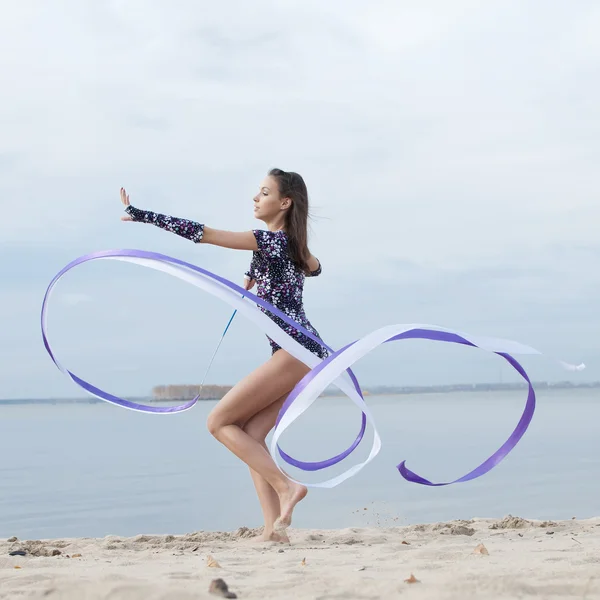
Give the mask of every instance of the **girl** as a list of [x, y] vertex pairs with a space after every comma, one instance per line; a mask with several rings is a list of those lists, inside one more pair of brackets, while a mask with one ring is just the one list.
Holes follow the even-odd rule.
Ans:
[[[128, 194], [121, 187], [121, 199], [127, 213], [121, 220], [150, 223], [197, 243], [206, 243], [239, 250], [253, 250], [253, 257], [243, 285], [248, 291], [258, 284], [258, 296], [281, 310], [295, 321], [319, 337], [305, 315], [302, 298], [304, 278], [321, 274], [320, 262], [310, 253], [307, 245], [308, 195], [305, 183], [300, 174], [273, 169], [263, 181], [254, 200], [254, 216], [266, 224], [267, 229], [244, 232], [232, 232], [213, 229], [196, 222], [137, 209], [130, 204]], [[263, 540], [289, 543], [286, 530], [291, 525], [293, 507], [307, 495], [307, 488], [291, 481], [276, 466], [267, 449], [265, 438], [275, 424], [278, 413], [288, 394], [310, 369], [268, 338], [272, 349], [272, 357], [231, 389], [218, 403], [208, 416], [207, 427], [211, 434], [249, 466], [265, 520]], [[328, 356], [326, 349], [267, 311], [260, 309], [301, 344], [321, 358]]]

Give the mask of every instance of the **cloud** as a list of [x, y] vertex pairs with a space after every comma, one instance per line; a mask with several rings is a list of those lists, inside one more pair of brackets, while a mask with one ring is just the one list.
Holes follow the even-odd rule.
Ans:
[[[552, 6], [512, 1], [394, 2], [240, 1], [207, 6], [188, 0], [169, 5], [153, 0], [86, 2], [14, 3], [4, 11], [0, 27], [0, 85], [9, 90], [0, 107], [3, 129], [0, 141], [0, 270], [4, 316], [0, 320], [6, 343], [18, 344], [20, 354], [5, 353], [10, 393], [22, 393], [14, 361], [37, 356], [40, 338], [35, 326], [42, 294], [53, 274], [76, 256], [104, 248], [140, 247], [183, 257], [235, 280], [246, 268], [249, 256], [216, 248], [199, 248], [149, 227], [119, 223], [118, 187], [125, 185], [137, 205], [231, 229], [252, 228], [250, 201], [262, 176], [272, 165], [301, 172], [307, 180], [315, 215], [310, 248], [323, 261], [323, 279], [307, 283], [306, 300], [311, 318], [340, 343], [376, 324], [420, 317], [481, 328], [483, 333], [509, 332], [560, 349], [552, 331], [573, 351], [590, 349], [597, 299], [597, 160], [600, 150], [600, 84], [598, 80], [600, 9], [591, 1]], [[91, 296], [95, 303], [78, 303], [77, 317], [56, 307], [65, 348], [81, 368], [111, 368], [111, 348], [123, 347], [124, 329], [107, 329], [111, 316], [137, 336], [138, 344], [124, 345], [151, 360], [166, 344], [199, 360], [174, 366], [166, 360], [162, 378], [178, 378], [199, 365], [210, 349], [187, 346], [184, 313], [217, 308], [169, 282], [156, 294], [155, 277], [118, 264], [84, 265], [60, 285], [66, 297]], [[254, 364], [245, 352], [261, 353], [262, 341], [241, 324], [229, 357], [231, 370], [217, 362], [214, 375], [224, 381], [241, 375]], [[104, 303], [116, 311], [99, 319], [94, 345], [81, 352], [69, 319], [92, 318]], [[182, 313], [173, 317], [181, 334], [160, 327], [153, 339], [142, 323], [167, 310], [176, 305]], [[123, 375], [113, 385], [139, 391], [142, 384]], [[413, 374], [426, 380], [428, 368], [415, 366]], [[126, 306], [111, 303], [121, 293], [130, 300]], [[384, 377], [382, 369], [372, 367], [372, 377]]]
[[60, 300], [68, 306], [75, 306], [79, 304], [90, 302], [93, 300], [89, 295], [80, 293], [65, 293], [61, 295]]

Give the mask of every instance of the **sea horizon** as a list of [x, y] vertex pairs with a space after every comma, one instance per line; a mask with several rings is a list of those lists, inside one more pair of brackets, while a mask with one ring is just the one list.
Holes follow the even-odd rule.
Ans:
[[[527, 384], [523, 382], [515, 382], [513, 383], [474, 383], [446, 384], [426, 386], [367, 386], [362, 390], [364, 395], [369, 396], [424, 395], [431, 394], [449, 394], [465, 392], [498, 392], [515, 391], [527, 389]], [[106, 401], [90, 395], [90, 396], [65, 397], [21, 398], [0, 398], [0, 406], [41, 404], [47, 405], [60, 404], [98, 404]], [[542, 390], [547, 391], [577, 389], [600, 389], [600, 381], [584, 382], [560, 381], [556, 382], [540, 381], [533, 381], [532, 385], [536, 391]], [[167, 399], [163, 398], [157, 398], [150, 394], [149, 395], [135, 396], [126, 395], [120, 397], [135, 402], [166, 403], [189, 400], [195, 396], [175, 396]], [[336, 388], [331, 388], [324, 391], [320, 397], [340, 398], [345, 396]], [[200, 397], [199, 402], [220, 400], [220, 397]], [[218, 387], [231, 389], [231, 385], [212, 384], [212, 387]], [[194, 384], [182, 384], [183, 387], [195, 388]]]

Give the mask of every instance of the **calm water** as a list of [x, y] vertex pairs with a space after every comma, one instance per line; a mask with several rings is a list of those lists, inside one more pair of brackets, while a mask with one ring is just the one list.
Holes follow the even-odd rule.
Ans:
[[[121, 535], [144, 533], [182, 533], [197, 530], [226, 530], [261, 524], [260, 512], [246, 468], [205, 432], [204, 422], [212, 403], [203, 403], [187, 413], [171, 416], [142, 415], [107, 405], [12, 406], [0, 409], [0, 538], [15, 535], [21, 538]], [[402, 524], [475, 517], [500, 517], [509, 513], [532, 518], [553, 519], [600, 516], [600, 395], [599, 391], [541, 392], [532, 426], [517, 448], [499, 467], [476, 481], [438, 489], [405, 483], [394, 468], [403, 458], [414, 471], [436, 481], [448, 481], [466, 473], [499, 446], [519, 420], [526, 393], [452, 394], [369, 398], [384, 443], [380, 456], [357, 476], [332, 490], [311, 490], [308, 499], [297, 509], [296, 526], [328, 528], [353, 526]], [[285, 450], [307, 460], [322, 459], [338, 452], [353, 440], [361, 421], [356, 408], [346, 399], [320, 400], [283, 440]]]

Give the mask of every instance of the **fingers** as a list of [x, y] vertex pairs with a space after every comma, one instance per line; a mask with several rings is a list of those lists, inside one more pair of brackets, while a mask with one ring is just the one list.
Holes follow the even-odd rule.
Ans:
[[129, 196], [126, 192], [124, 188], [120, 188], [120, 195], [122, 203], [126, 206], [129, 206], [130, 204]]
[[[130, 205], [129, 196], [126, 192], [123, 186], [120, 190], [120, 195], [121, 201], [124, 206], [128, 206]], [[133, 221], [133, 219], [130, 215], [126, 215], [121, 217], [121, 221]]]

